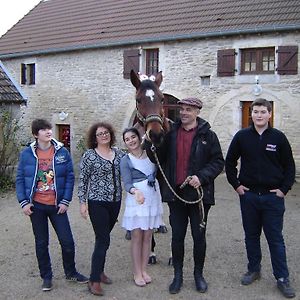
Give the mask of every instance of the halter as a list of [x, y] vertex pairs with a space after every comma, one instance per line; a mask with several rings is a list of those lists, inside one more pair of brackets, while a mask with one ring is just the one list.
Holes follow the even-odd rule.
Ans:
[[140, 113], [137, 106], [136, 107], [136, 112], [137, 118], [144, 124], [142, 125], [146, 125], [151, 122], [159, 122], [161, 126], [162, 124], [163, 126], [163, 117], [157, 114], [151, 114], [145, 117]]

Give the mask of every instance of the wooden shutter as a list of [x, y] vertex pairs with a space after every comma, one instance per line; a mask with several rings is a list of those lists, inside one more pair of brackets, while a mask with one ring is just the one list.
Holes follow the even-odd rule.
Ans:
[[128, 79], [130, 78], [130, 71], [133, 70], [137, 73], [138, 71], [139, 73], [139, 58], [140, 56], [139, 49], [134, 49], [130, 50], [124, 50], [123, 57], [123, 78]]
[[278, 74], [283, 75], [293, 75], [298, 74], [298, 46], [279, 46], [277, 51], [278, 55], [278, 65], [277, 70]]
[[35, 64], [30, 64], [26, 66], [29, 68], [29, 83], [30, 85], [34, 85], [35, 83]]
[[221, 77], [226, 76], [234, 76], [235, 74], [235, 50], [233, 49], [226, 49], [224, 50], [218, 50], [217, 57], [218, 55], [218, 59], [217, 64], [218, 62], [217, 69], [217, 76]]
[[21, 84], [25, 85], [26, 83], [26, 65], [22, 63], [21, 66]]

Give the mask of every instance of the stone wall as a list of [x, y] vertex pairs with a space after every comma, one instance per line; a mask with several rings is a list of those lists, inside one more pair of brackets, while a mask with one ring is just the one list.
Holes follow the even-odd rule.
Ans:
[[[20, 77], [20, 63], [36, 63], [36, 86], [23, 86], [23, 90], [29, 99], [22, 122], [28, 125], [24, 134], [30, 141], [30, 131], [29, 124], [34, 117], [48, 118], [54, 124], [69, 124], [71, 128], [71, 151], [77, 165], [80, 157], [80, 152], [76, 146], [85, 133], [90, 124], [100, 120], [111, 121], [117, 130], [118, 143], [121, 147], [121, 131], [132, 122], [135, 105], [134, 94], [135, 90], [128, 79], [123, 79], [123, 50], [128, 48], [109, 48], [96, 50], [88, 50], [69, 53], [4, 60], [4, 64], [17, 81]], [[195, 96], [203, 99], [204, 105], [200, 115], [209, 121], [213, 129], [217, 132], [225, 155], [232, 137], [241, 127], [241, 101], [251, 101], [255, 99], [252, 90], [255, 83], [255, 75], [238, 75], [231, 77], [217, 77], [217, 50], [222, 49], [240, 49], [245, 48], [296, 45], [300, 45], [300, 34], [275, 34], [250, 36], [228, 37], [221, 39], [213, 39], [191, 40], [150, 45], [137, 45], [131, 48], [144, 47], [160, 47], [160, 68], [163, 72], [164, 80], [161, 87], [164, 93], [170, 94], [178, 98], [189, 96]], [[274, 102], [274, 126], [283, 131], [288, 137], [292, 146], [299, 176], [300, 172], [299, 113], [300, 75], [279, 76], [275, 74], [259, 76], [262, 92], [260, 96]], [[201, 85], [202, 76], [210, 76], [210, 85]], [[67, 119], [62, 121], [58, 118], [61, 111], [69, 113]], [[239, 64], [239, 54], [236, 58], [237, 67]]]

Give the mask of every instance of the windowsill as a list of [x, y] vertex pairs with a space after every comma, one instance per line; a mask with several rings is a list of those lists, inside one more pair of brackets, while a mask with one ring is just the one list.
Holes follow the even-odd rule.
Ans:
[[236, 83], [253, 84], [257, 83], [256, 82], [256, 77], [258, 76], [260, 85], [261, 84], [264, 83], [272, 83], [279, 82], [280, 78], [280, 75], [276, 74], [248, 74], [240, 74], [235, 76], [236, 78]]

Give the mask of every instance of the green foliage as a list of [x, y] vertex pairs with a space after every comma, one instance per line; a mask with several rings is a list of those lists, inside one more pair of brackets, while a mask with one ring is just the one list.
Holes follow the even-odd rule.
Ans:
[[1, 107], [0, 116], [0, 191], [4, 191], [12, 187], [14, 183], [14, 171], [21, 145], [18, 140], [17, 135], [20, 130], [19, 119], [14, 118], [12, 111], [5, 108]]
[[86, 146], [86, 142], [85, 138], [81, 136], [81, 137], [77, 143], [76, 148], [80, 153], [81, 156], [84, 152], [85, 152], [87, 148]]

